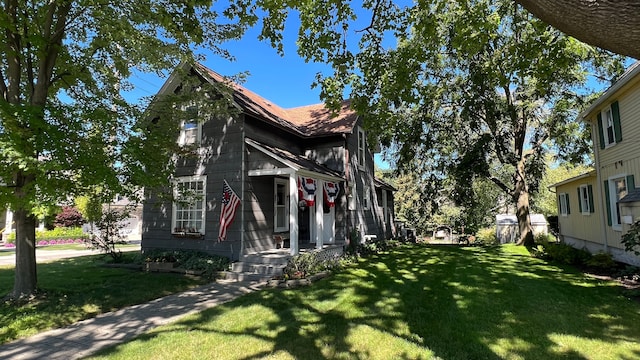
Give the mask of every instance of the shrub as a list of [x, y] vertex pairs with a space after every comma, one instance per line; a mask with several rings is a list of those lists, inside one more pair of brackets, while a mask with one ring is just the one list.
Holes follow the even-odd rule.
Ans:
[[474, 244], [481, 245], [485, 245], [490, 246], [499, 244], [499, 242], [496, 233], [496, 227], [489, 227], [487, 228], [483, 228], [479, 230], [476, 234], [476, 238]]
[[607, 253], [599, 252], [601, 253], [593, 254], [590, 258], [586, 260], [585, 264], [591, 267], [601, 269], [610, 269], [616, 267], [617, 263], [613, 259], [612, 255]]
[[337, 259], [323, 260], [319, 259], [317, 252], [310, 252], [297, 255], [291, 258], [283, 271], [283, 275], [285, 279], [301, 279], [320, 272], [337, 268], [341, 266], [341, 260]]
[[156, 249], [144, 251], [143, 258], [145, 262], [177, 262], [178, 266], [186, 270], [202, 271], [204, 277], [213, 278], [217, 272], [229, 270], [231, 261], [226, 257], [209, 254], [200, 251], [190, 250], [169, 250]]
[[543, 257], [548, 259], [566, 264], [575, 265], [579, 265], [586, 264], [591, 257], [591, 255], [588, 251], [575, 248], [567, 244], [561, 243], [548, 243], [543, 245]]
[[124, 210], [109, 209], [101, 213], [101, 214], [94, 224], [98, 231], [93, 234], [90, 239], [92, 245], [112, 257], [114, 262], [119, 262], [122, 256], [122, 252], [116, 248], [117, 244], [125, 243], [122, 230], [127, 224], [126, 220], [129, 216], [128, 211]]
[[85, 223], [85, 222], [81, 214], [76, 208], [68, 206], [64, 206], [61, 211], [56, 217], [54, 223], [55, 227], [78, 227]]
[[621, 241], [625, 247], [625, 251], [633, 253], [638, 256], [640, 256], [640, 221], [635, 221], [631, 226], [629, 231], [622, 236]]
[[[78, 227], [66, 228], [56, 228], [52, 230], [36, 231], [36, 240], [46, 240], [71, 239], [75, 242], [82, 242], [86, 239], [88, 239], [89, 235], [83, 232], [82, 228]], [[8, 243], [14, 243], [16, 236], [15, 232], [13, 232], [8, 235], [7, 240]]]

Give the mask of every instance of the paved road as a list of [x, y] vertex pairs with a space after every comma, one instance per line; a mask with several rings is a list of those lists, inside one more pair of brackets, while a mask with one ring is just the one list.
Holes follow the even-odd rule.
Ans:
[[[57, 250], [50, 248], [45, 249], [43, 248], [36, 248], [36, 263], [42, 263], [52, 261], [57, 259], [74, 257], [100, 254], [100, 250]], [[15, 265], [15, 249], [0, 248], [0, 266], [7, 265]], [[135, 248], [127, 248], [127, 251], [139, 250], [139, 247]], [[11, 252], [13, 255], [5, 255], [4, 252]]]

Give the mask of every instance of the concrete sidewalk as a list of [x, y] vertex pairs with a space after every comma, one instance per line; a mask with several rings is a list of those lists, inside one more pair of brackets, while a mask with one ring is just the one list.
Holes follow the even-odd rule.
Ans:
[[204, 310], [234, 299], [243, 295], [260, 289], [263, 284], [258, 284], [246, 281], [237, 282], [227, 281], [219, 281], [181, 293], [175, 294], [154, 300], [148, 303], [136, 305], [79, 322], [64, 328], [51, 330], [31, 337], [19, 340], [0, 346], [0, 359], [77, 359], [91, 355], [101, 349], [127, 341], [158, 326], [173, 322], [186, 315]]

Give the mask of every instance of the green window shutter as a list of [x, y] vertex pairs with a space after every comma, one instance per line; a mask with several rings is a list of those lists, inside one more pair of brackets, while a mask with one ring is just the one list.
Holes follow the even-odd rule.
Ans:
[[615, 139], [616, 143], [618, 143], [622, 141], [621, 127], [621, 123], [619, 111], [619, 105], [617, 101], [615, 101], [615, 102], [611, 104], [612, 113], [614, 126], [615, 135]]
[[599, 145], [601, 149], [605, 149], [605, 143], [603, 125], [602, 117], [601, 113], [597, 113], [597, 125], [599, 137]]
[[589, 207], [590, 213], [594, 213], [595, 211], [594, 205], [593, 190], [593, 186], [589, 184], [587, 188], [588, 194]]
[[581, 195], [581, 188], [579, 187], [577, 188], [578, 194], [578, 201], [579, 209], [579, 213], [582, 213], [583, 209], [582, 210]]
[[570, 200], [569, 195], [567, 192], [565, 195], [567, 211], [567, 214], [570, 214]]
[[628, 175], [626, 178], [627, 193], [632, 191], [636, 189], [635, 188], [634, 175]]
[[607, 216], [607, 224], [612, 227], [612, 214], [610, 206], [610, 199], [609, 184], [606, 180], [603, 182], [603, 186], [605, 194], [605, 201]]

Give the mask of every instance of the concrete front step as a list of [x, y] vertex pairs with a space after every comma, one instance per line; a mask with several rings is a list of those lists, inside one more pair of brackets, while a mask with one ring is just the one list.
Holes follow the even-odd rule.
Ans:
[[241, 281], [242, 279], [256, 281], [265, 281], [271, 279], [276, 276], [282, 275], [283, 271], [291, 257], [288, 251], [278, 250], [273, 251], [249, 254], [243, 255], [238, 262], [232, 263], [232, 270], [226, 274], [225, 279], [232, 280]]

